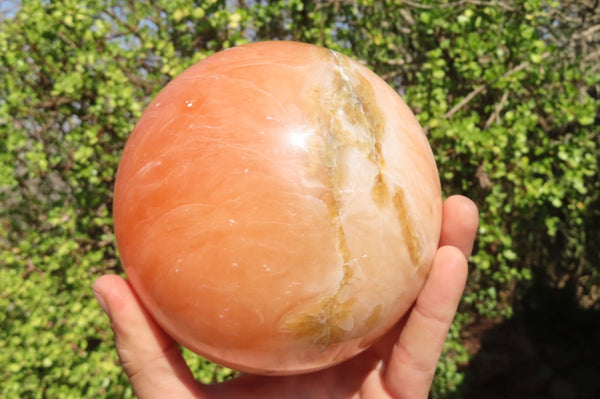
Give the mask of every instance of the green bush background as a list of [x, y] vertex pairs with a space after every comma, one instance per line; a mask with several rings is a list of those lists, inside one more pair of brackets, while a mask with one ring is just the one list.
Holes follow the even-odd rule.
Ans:
[[[291, 39], [327, 46], [362, 61], [399, 90], [424, 126], [436, 154], [445, 195], [463, 193], [477, 202], [481, 213], [481, 223], [467, 290], [438, 367], [432, 397], [461, 396], [465, 367], [472, 355], [463, 344], [460, 333], [481, 318], [507, 320], [513, 315], [513, 304], [538, 275], [550, 286], [574, 286], [581, 307], [599, 309], [600, 179], [598, 175], [600, 146], [600, 6], [594, 1], [489, 0], [415, 1], [171, 1], [137, 2], [121, 0], [50, 1], [28, 0], [0, 3], [0, 398], [132, 397], [133, 393], [119, 367], [108, 322], [93, 298], [91, 284], [103, 273], [121, 273], [111, 221], [112, 188], [121, 150], [144, 106], [167, 82], [191, 64], [222, 49], [258, 40]], [[210, 382], [226, 378], [231, 372], [185, 352], [191, 366], [200, 380]]]

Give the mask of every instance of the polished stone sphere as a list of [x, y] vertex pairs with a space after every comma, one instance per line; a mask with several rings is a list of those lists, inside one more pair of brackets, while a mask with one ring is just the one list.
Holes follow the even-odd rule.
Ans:
[[313, 371], [344, 361], [372, 345], [408, 311], [423, 285], [437, 249], [441, 224], [441, 194], [438, 174], [430, 146], [415, 117], [396, 92], [367, 68], [340, 53], [312, 45], [290, 42], [262, 42], [224, 50], [193, 65], [167, 85], [147, 107], [126, 144], [117, 176], [114, 200], [114, 220], [119, 251], [130, 283], [153, 318], [179, 343], [210, 360], [242, 371], [264, 374], [289, 374]]

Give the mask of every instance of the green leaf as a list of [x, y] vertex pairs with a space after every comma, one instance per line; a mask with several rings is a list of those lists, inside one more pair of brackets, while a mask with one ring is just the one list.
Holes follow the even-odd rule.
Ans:
[[593, 115], [583, 115], [578, 118], [579, 125], [580, 124], [584, 126], [588, 126], [593, 124], [595, 120], [595, 116]]

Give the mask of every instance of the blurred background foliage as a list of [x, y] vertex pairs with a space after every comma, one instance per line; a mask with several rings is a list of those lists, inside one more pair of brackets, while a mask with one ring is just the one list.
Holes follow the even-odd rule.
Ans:
[[[600, 130], [600, 2], [596, 0], [539, 0], [313, 1], [281, 0], [277, 1], [165, 0], [142, 2], [124, 0], [0, 1], [0, 398], [125, 398], [134, 395], [119, 367], [108, 322], [93, 298], [90, 284], [103, 273], [122, 273], [111, 224], [112, 188], [121, 150], [138, 117], [153, 95], [186, 67], [220, 50], [258, 40], [280, 39], [304, 41], [333, 48], [365, 63], [398, 90], [418, 116], [431, 141], [439, 165], [444, 194], [466, 194], [480, 206], [481, 223], [466, 293], [440, 362], [431, 397], [472, 397], [470, 371], [487, 332], [514, 319], [532, 303], [550, 307], [562, 304], [540, 301], [541, 292], [569, 292], [569, 303], [578, 310], [600, 315]], [[191, 366], [200, 380], [208, 382], [224, 379], [233, 373], [185, 352]], [[550, 397], [560, 390], [543, 386], [539, 397]], [[545, 383], [556, 379], [552, 369]]]

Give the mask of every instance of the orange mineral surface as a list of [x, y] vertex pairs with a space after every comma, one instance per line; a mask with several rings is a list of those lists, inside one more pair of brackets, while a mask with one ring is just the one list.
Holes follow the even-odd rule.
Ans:
[[439, 238], [441, 219], [441, 193], [437, 170], [430, 146], [417, 120], [395, 91], [369, 70], [344, 55], [317, 46], [288, 42], [262, 42], [222, 51], [194, 65], [168, 84], [146, 109], [126, 145], [117, 176], [114, 201], [114, 219], [118, 245], [126, 273], [146, 308], [160, 325], [182, 345], [218, 363], [247, 372], [266, 374], [291, 374], [317, 370], [348, 359], [371, 345], [395, 324], [413, 303], [427, 276]]

